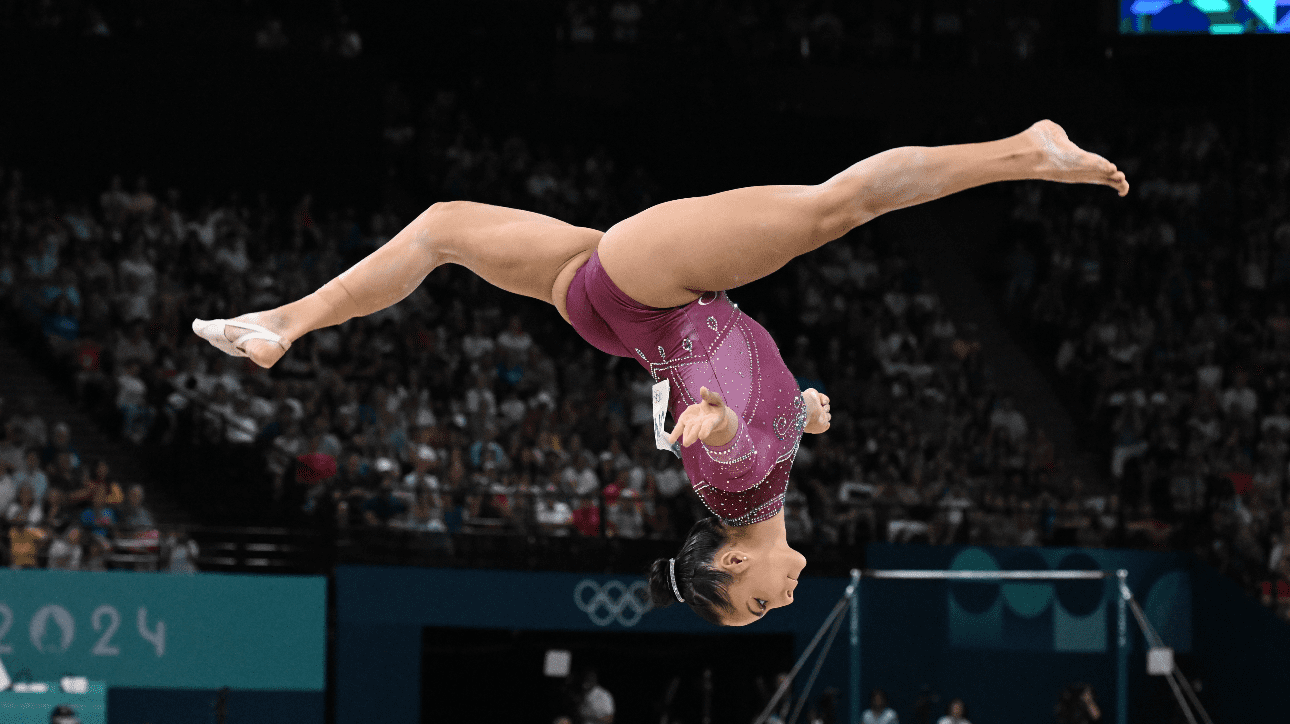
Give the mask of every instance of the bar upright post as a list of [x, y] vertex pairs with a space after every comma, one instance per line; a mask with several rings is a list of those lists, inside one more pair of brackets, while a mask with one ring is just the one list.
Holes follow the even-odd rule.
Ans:
[[861, 575], [860, 569], [851, 569], [851, 583], [848, 589], [850, 609], [849, 631], [850, 639], [851, 673], [851, 699], [850, 703], [852, 724], [861, 724], [860, 685], [861, 666], [860, 657], [860, 623], [859, 586]]
[[1120, 568], [1117, 572], [1117, 579], [1115, 587], [1117, 606], [1117, 651], [1116, 720], [1117, 724], [1127, 724], [1127, 710], [1128, 686], [1127, 679], [1128, 647], [1129, 648], [1126, 610], [1128, 589], [1126, 584], [1127, 570]]

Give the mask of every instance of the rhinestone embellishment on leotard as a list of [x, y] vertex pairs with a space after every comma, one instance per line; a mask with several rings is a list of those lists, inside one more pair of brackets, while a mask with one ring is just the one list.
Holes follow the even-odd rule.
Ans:
[[648, 358], [644, 354], [639, 348], [635, 348], [635, 352], [647, 363], [649, 362]]
[[706, 321], [708, 327], [715, 332], [718, 330], [718, 325], [717, 321], [714, 316], [709, 316]]
[[783, 415], [779, 416], [773, 421], [772, 426], [774, 433], [779, 440], [784, 440], [786, 435], [791, 427], [796, 429], [799, 434], [803, 432], [807, 417], [807, 413], [805, 404], [800, 397], [795, 400], [793, 407], [797, 408], [791, 423], [788, 415]]
[[658, 348], [659, 353], [662, 360], [666, 361], [666, 352], [663, 346], [659, 345]]
[[685, 350], [687, 354], [692, 353], [692, 343], [690, 337], [685, 337], [682, 341], [682, 345]]

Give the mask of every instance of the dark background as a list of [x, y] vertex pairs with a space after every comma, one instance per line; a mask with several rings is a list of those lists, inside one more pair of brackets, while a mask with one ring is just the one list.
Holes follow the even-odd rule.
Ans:
[[[599, 684], [614, 694], [615, 723], [656, 723], [664, 713], [663, 702], [673, 679], [680, 679], [670, 711], [692, 713], [685, 719], [697, 722], [705, 704], [701, 683], [706, 668], [712, 670], [712, 721], [752, 721], [767, 701], [758, 687], [758, 678], [773, 693], [775, 675], [790, 668], [794, 660], [791, 634], [739, 636], [610, 632], [584, 632], [425, 628], [423, 636], [421, 721], [426, 722], [455, 721], [551, 721], [561, 714], [577, 717], [572, 695], [581, 693], [582, 673], [588, 669], [597, 670]], [[570, 650], [573, 666], [569, 679], [543, 677], [535, 681], [548, 649]]]

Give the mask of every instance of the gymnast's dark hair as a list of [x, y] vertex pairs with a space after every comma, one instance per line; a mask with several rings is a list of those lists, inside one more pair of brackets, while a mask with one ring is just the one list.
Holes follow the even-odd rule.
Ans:
[[[708, 517], [699, 520], [692, 526], [680, 551], [675, 558], [676, 582], [684, 601], [702, 618], [716, 625], [723, 625], [722, 614], [735, 611], [725, 590], [733, 578], [729, 573], [711, 567], [717, 552], [729, 540], [726, 525], [716, 517]], [[650, 567], [648, 574], [650, 596], [653, 607], [662, 608], [677, 602], [669, 578], [669, 561], [661, 558], [654, 561]]]

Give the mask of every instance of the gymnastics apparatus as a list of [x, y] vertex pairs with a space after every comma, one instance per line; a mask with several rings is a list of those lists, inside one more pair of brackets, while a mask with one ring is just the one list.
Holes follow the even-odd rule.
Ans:
[[845, 618], [849, 624], [850, 676], [850, 723], [861, 724], [861, 665], [860, 648], [861, 616], [860, 593], [861, 578], [894, 580], [991, 581], [1104, 581], [1104, 595], [1114, 596], [1117, 609], [1116, 644], [1116, 724], [1128, 724], [1128, 661], [1130, 645], [1127, 613], [1131, 611], [1148, 649], [1148, 673], [1166, 677], [1173, 695], [1188, 724], [1214, 724], [1198, 698], [1195, 691], [1174, 660], [1173, 653], [1150, 623], [1127, 583], [1128, 572], [1124, 570], [866, 570], [852, 569], [850, 584], [753, 724], [766, 724], [804, 665], [823, 638], [824, 645], [809, 676], [800, 691], [795, 692], [796, 702], [789, 717], [780, 724], [795, 724]]
[[[407, 297], [437, 265], [456, 262], [501, 289], [550, 302], [586, 341], [608, 354], [634, 358], [653, 376], [655, 445], [679, 456], [695, 491], [713, 515], [696, 522], [676, 558], [655, 560], [649, 572], [651, 600], [658, 607], [682, 600], [708, 622], [742, 626], [760, 619], [769, 609], [789, 605], [806, 559], [787, 544], [782, 508], [790, 469], [803, 432], [818, 434], [829, 429], [830, 399], [814, 390], [801, 391], [766, 330], [731, 303], [725, 292], [765, 276], [880, 215], [989, 183], [1028, 179], [1107, 185], [1124, 197], [1130, 189], [1124, 175], [1109, 160], [1078, 148], [1059, 125], [1044, 119], [1013, 136], [990, 142], [933, 147], [900, 147], [869, 156], [819, 185], [750, 187], [657, 204], [603, 231], [574, 226], [537, 213], [462, 201], [435, 203], [383, 246], [310, 295], [280, 307], [227, 320], [193, 320], [193, 331], [221, 350], [270, 368], [305, 333], [384, 309]], [[670, 409], [676, 427], [664, 433], [664, 417]]]

